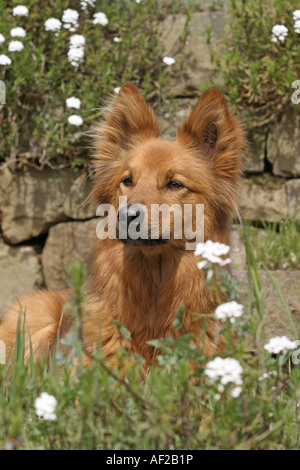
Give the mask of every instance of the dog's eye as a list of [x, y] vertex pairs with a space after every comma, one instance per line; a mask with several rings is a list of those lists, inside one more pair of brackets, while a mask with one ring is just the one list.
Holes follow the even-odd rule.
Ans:
[[132, 179], [131, 177], [127, 177], [123, 179], [122, 182], [126, 187], [130, 187], [132, 184]]
[[175, 190], [175, 191], [185, 187], [179, 182], [174, 180], [172, 180], [168, 182], [166, 186], [167, 186], [168, 190], [169, 189]]

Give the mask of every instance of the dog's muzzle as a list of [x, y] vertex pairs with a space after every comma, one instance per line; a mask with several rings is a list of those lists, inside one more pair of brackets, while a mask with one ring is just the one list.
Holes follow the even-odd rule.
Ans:
[[145, 208], [138, 204], [134, 204], [129, 206], [125, 206], [120, 209], [118, 214], [117, 235], [118, 239], [129, 246], [142, 247], [152, 247], [166, 244], [170, 240], [163, 238], [151, 238], [151, 230], [149, 230], [148, 219]]

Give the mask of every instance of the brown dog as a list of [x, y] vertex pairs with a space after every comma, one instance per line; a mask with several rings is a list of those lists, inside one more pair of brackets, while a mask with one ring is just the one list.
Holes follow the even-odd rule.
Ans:
[[[234, 209], [237, 185], [241, 174], [241, 159], [245, 143], [243, 130], [226, 106], [224, 99], [218, 90], [211, 89], [204, 93], [185, 123], [179, 127], [176, 142], [159, 140], [160, 130], [151, 110], [144, 102], [136, 88], [130, 84], [126, 84], [122, 88], [117, 98], [113, 99], [101, 123], [95, 129], [95, 155], [92, 162], [93, 198], [100, 204], [110, 204], [116, 209], [117, 219], [117, 237], [97, 238], [93, 253], [93, 267], [85, 288], [84, 313], [82, 319], [82, 327], [85, 347], [91, 354], [98, 341], [100, 326], [102, 334], [102, 350], [105, 356], [112, 357], [121, 344], [120, 334], [113, 320], [123, 323], [131, 333], [133, 340], [126, 342], [125, 347], [144, 356], [148, 365], [153, 360], [153, 348], [146, 343], [154, 338], [176, 337], [180, 332], [173, 327], [176, 309], [183, 304], [186, 309], [183, 322], [184, 331], [194, 333], [195, 344], [208, 356], [223, 349], [221, 342], [213, 340], [218, 327], [213, 319], [195, 315], [213, 312], [217, 304], [214, 293], [205, 286], [203, 271], [197, 268], [194, 252], [186, 249], [186, 238], [176, 239], [171, 229], [169, 238], [164, 239], [161, 219], [157, 224], [158, 237], [145, 239], [120, 238], [120, 227], [124, 220], [135, 222], [137, 215], [151, 210], [153, 204], [181, 207], [200, 204], [204, 204], [204, 239], [228, 243], [228, 239], [231, 217]], [[0, 328], [0, 339], [5, 342], [7, 355], [14, 342], [20, 306], [26, 311], [26, 323], [30, 332], [34, 356], [45, 355], [53, 349], [64, 304], [70, 291], [49, 292], [40, 291], [24, 296], [10, 307], [4, 316]], [[74, 320], [70, 314], [65, 314], [61, 322], [60, 337], [64, 336], [71, 327]], [[127, 197], [127, 204], [119, 209], [119, 196]], [[132, 207], [138, 203], [143, 209], [132, 214]], [[202, 342], [203, 325], [206, 321], [206, 337]], [[30, 356], [28, 340], [24, 358]], [[85, 363], [89, 364], [90, 358], [86, 354]]]

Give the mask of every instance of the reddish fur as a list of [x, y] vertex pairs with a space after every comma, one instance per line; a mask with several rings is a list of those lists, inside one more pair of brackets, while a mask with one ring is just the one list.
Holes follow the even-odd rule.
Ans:
[[[92, 164], [92, 174], [94, 182], [92, 197], [99, 203], [111, 203], [117, 207], [119, 195], [126, 195], [129, 203], [142, 203], [148, 207], [152, 204], [205, 204], [205, 239], [227, 243], [231, 216], [235, 207], [235, 196], [238, 182], [241, 175], [241, 158], [245, 144], [243, 131], [227, 107], [221, 93], [213, 88], [203, 95], [185, 123], [179, 127], [175, 143], [159, 140], [159, 127], [150, 108], [145, 104], [136, 88], [127, 83], [108, 108], [103, 120], [95, 130], [95, 154]], [[204, 318], [197, 318], [193, 312], [205, 314], [213, 311], [217, 304], [214, 294], [205, 285], [202, 271], [198, 270], [193, 252], [184, 250], [185, 240], [172, 240], [167, 244], [159, 247], [145, 248], [130, 247], [117, 240], [96, 240], [93, 253], [93, 268], [85, 289], [84, 313], [82, 323], [85, 346], [91, 354], [98, 341], [99, 330], [101, 325], [103, 354], [111, 358], [122, 342], [113, 321], [122, 322], [132, 334], [132, 341], [121, 344], [127, 348], [143, 355], [149, 365], [153, 358], [153, 349], [146, 342], [152, 339], [179, 335], [179, 331], [174, 329], [175, 309], [184, 304], [186, 308], [183, 325], [185, 331], [194, 333], [196, 346], [203, 347], [206, 356], [223, 350], [222, 341], [214, 341], [217, 325], [213, 319], [207, 317], [208, 329], [202, 345]], [[40, 292], [27, 295], [19, 300], [26, 312], [26, 319], [30, 332], [35, 355], [44, 355], [53, 346], [67, 291], [61, 292]], [[15, 303], [6, 313], [0, 326], [0, 339], [4, 339], [8, 353], [14, 341], [19, 305]], [[166, 177], [178, 179], [187, 187], [179, 191], [166, 190]], [[134, 186], [127, 188], [119, 184], [128, 173], [128, 167], [134, 180]], [[61, 336], [68, 332], [72, 321], [69, 314], [63, 317]], [[85, 358], [86, 365], [90, 360], [88, 354]]]

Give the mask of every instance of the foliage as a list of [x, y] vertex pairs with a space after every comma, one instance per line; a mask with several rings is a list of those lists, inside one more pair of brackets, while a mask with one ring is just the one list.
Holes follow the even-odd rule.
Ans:
[[[230, 18], [230, 27], [229, 34], [225, 41], [225, 46], [218, 51], [212, 50], [212, 59], [220, 69], [224, 84], [224, 89], [231, 101], [246, 113], [253, 125], [264, 124], [273, 119], [283, 110], [293, 107], [291, 99], [293, 90], [292, 83], [300, 78], [300, 63], [298, 59], [300, 42], [300, 34], [295, 31], [295, 22], [293, 18], [293, 12], [299, 8], [299, 2], [295, 0], [230, 0], [229, 12]], [[288, 34], [284, 41], [272, 42], [272, 28], [277, 24], [283, 25], [288, 28]]]
[[[251, 245], [258, 265], [261, 269], [265, 264], [270, 270], [279, 269], [298, 269], [300, 264], [300, 226], [294, 219], [286, 218], [279, 222], [267, 223], [261, 222], [260, 227], [256, 227], [250, 221], [246, 222], [248, 235], [251, 241]], [[245, 240], [245, 232], [241, 231], [241, 238]]]
[[[57, 167], [65, 165], [81, 165], [87, 153], [87, 147], [90, 143], [85, 134], [94, 120], [101, 116], [100, 107], [104, 105], [104, 97], [114, 93], [114, 89], [127, 81], [131, 81], [139, 87], [147, 100], [157, 102], [160, 97], [170, 97], [170, 80], [178, 65], [168, 67], [162, 62], [163, 52], [160, 42], [159, 21], [171, 10], [169, 1], [160, 3], [156, 0], [143, 1], [139, 3], [129, 0], [98, 0], [94, 8], [88, 7], [86, 11], [81, 11], [79, 0], [40, 1], [28, 0], [26, 4], [29, 10], [28, 16], [12, 16], [12, 9], [18, 2], [0, 2], [0, 31], [6, 39], [0, 46], [0, 54], [8, 55], [12, 61], [11, 65], [0, 66], [0, 79], [4, 81], [6, 86], [6, 105], [0, 106], [0, 161], [10, 158], [12, 162], [25, 160]], [[56, 35], [53, 31], [45, 31], [45, 21], [50, 18], [62, 19], [63, 11], [70, 8], [79, 11], [79, 24], [74, 33], [63, 27]], [[68, 60], [69, 43], [71, 34], [81, 34], [86, 39], [83, 62], [75, 68]], [[76, 128], [68, 123], [68, 117], [73, 112], [66, 107], [66, 99], [72, 96], [79, 98], [82, 104], [80, 113], [84, 122], [83, 126]], [[26, 32], [26, 38], [17, 38], [25, 45], [21, 52], [9, 52], [10, 30], [16, 26], [24, 28]], [[108, 20], [108, 25], [93, 24], [93, 14], [99, 11], [105, 12]], [[115, 42], [115, 37], [123, 39], [119, 42]]]
[[[48, 363], [42, 362], [34, 366], [32, 359], [24, 366], [22, 350], [24, 342], [22, 321], [18, 330], [14, 365], [8, 374], [10, 363], [1, 366], [0, 418], [1, 422], [0, 449], [110, 449], [134, 450], [149, 449], [160, 450], [233, 449], [237, 450], [254, 449], [299, 449], [299, 351], [272, 355], [263, 348], [266, 342], [262, 325], [264, 316], [261, 285], [257, 265], [247, 238], [247, 255], [250, 289], [249, 303], [246, 313], [233, 324], [229, 321], [224, 322], [219, 333], [224, 335], [227, 347], [226, 356], [237, 359], [243, 368], [242, 393], [237, 397], [232, 396], [233, 385], [229, 383], [222, 390], [217, 383], [210, 383], [205, 374], [207, 360], [201, 351], [192, 346], [190, 334], [184, 334], [177, 339], [154, 340], [152, 344], [159, 350], [158, 365], [154, 365], [144, 380], [139, 372], [143, 361], [140, 356], [133, 360], [124, 350], [119, 350], [115, 364], [108, 363], [98, 350], [94, 352], [95, 358], [90, 368], [84, 370], [80, 365], [83, 352], [80, 331], [80, 323], [64, 345], [70, 347], [73, 354], [67, 357], [58, 350]], [[57, 399], [56, 421], [47, 421], [36, 415], [34, 404], [41, 392], [47, 392]], [[84, 278], [80, 264], [72, 269], [71, 283], [76, 293], [75, 311], [79, 312], [81, 308], [81, 284]], [[221, 289], [230, 293], [233, 285], [229, 277], [223, 276]], [[183, 309], [179, 308], [175, 321], [177, 328], [181, 328]], [[78, 367], [74, 369], [74, 358], [78, 359]], [[218, 276], [217, 268], [212, 268]], [[287, 322], [292, 320], [288, 314]], [[214, 275], [209, 282], [213, 283]], [[235, 286], [236, 299], [238, 294]]]

